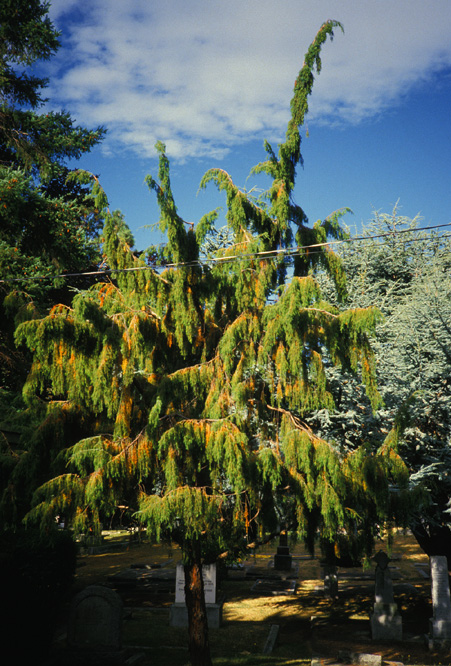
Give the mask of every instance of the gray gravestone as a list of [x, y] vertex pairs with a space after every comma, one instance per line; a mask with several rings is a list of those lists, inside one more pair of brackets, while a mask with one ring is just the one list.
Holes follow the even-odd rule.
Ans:
[[398, 611], [397, 605], [394, 601], [393, 590], [393, 586], [388, 565], [390, 560], [386, 553], [379, 551], [373, 559], [376, 563], [375, 580], [375, 600], [373, 612], [370, 618], [372, 640], [402, 640], [402, 619]]
[[185, 576], [184, 571], [183, 564], [179, 563], [176, 566], [176, 573], [175, 596], [175, 603], [179, 603], [184, 604], [185, 602]]
[[[382, 656], [377, 654], [363, 653], [356, 653], [343, 650], [338, 650], [338, 656], [341, 662], [352, 664], [356, 666], [382, 666]], [[398, 662], [394, 662], [390, 661], [391, 666], [404, 666]]]
[[433, 611], [433, 616], [430, 620], [430, 638], [431, 648], [436, 647], [440, 644], [451, 642], [451, 604], [447, 560], [446, 556], [430, 556], [431, 587]]
[[373, 558], [376, 563], [375, 580], [375, 603], [390, 604], [394, 603], [393, 586], [388, 565], [390, 560], [387, 554], [380, 550], [374, 558]]
[[323, 566], [324, 593], [327, 598], [332, 599], [336, 599], [338, 596], [338, 566], [326, 563]]
[[273, 624], [271, 626], [269, 634], [266, 643], [264, 647], [263, 654], [268, 655], [272, 652], [276, 644], [279, 632], [280, 626]]
[[68, 630], [68, 638], [67, 643], [70, 654], [67, 658], [67, 663], [105, 663], [112, 664], [123, 663], [125, 656], [121, 643], [123, 604], [119, 596], [111, 589], [98, 585], [91, 585], [76, 595], [72, 602]]
[[284, 571], [290, 571], [292, 566], [292, 556], [289, 551], [288, 540], [288, 536], [286, 531], [281, 531], [279, 538], [279, 545], [277, 549], [277, 552], [274, 557], [274, 569]]
[[[223, 602], [217, 602], [216, 593], [216, 563], [202, 566], [202, 574], [204, 586], [204, 595], [206, 607], [208, 626], [212, 628], [217, 628], [221, 625]], [[187, 609], [185, 601], [185, 577], [183, 564], [179, 563], [176, 568], [175, 603], [171, 606], [170, 615], [170, 626], [184, 627], [188, 627], [188, 620]]]

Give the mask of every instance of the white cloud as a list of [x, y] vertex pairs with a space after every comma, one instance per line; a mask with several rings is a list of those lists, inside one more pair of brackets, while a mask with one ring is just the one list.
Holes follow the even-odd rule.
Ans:
[[221, 155], [236, 143], [257, 137], [271, 139], [283, 137], [294, 82], [305, 52], [322, 22], [331, 17], [344, 23], [345, 35], [337, 28], [333, 44], [325, 45], [323, 52], [323, 70], [317, 79], [310, 104], [309, 122], [358, 122], [379, 113], [402, 98], [414, 84], [451, 65], [451, 45], [449, 38], [451, 7], [449, 0], [340, 0], [153, 0], [52, 0], [51, 15], [57, 26], [64, 29], [63, 46], [51, 67], [51, 84], [48, 92], [53, 104], [69, 109], [78, 122], [88, 125], [104, 124], [109, 130], [105, 148], [110, 151], [123, 146], [145, 156], [154, 155], [154, 144], [157, 139], [166, 142], [169, 154], [178, 159], [209, 154]]

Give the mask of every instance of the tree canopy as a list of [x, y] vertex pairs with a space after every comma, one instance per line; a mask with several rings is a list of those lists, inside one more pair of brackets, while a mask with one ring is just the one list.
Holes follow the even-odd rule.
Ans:
[[42, 312], [57, 299], [70, 300], [66, 281], [29, 281], [35, 276], [46, 278], [66, 272], [76, 272], [93, 266], [100, 259], [98, 237], [103, 222], [89, 189], [70, 180], [67, 160], [79, 157], [98, 143], [105, 133], [101, 127], [93, 130], [75, 126], [68, 112], [56, 112], [45, 110], [46, 99], [41, 94], [49, 82], [28, 71], [40, 61], [49, 59], [59, 47], [59, 36], [48, 16], [48, 4], [39, 0], [5, 0], [0, 7], [0, 318], [0, 389], [17, 390], [27, 365], [23, 355], [13, 346], [12, 333], [18, 322]]
[[48, 60], [59, 48], [59, 35], [48, 16], [49, 3], [41, 0], [4, 0], [0, 8], [0, 164], [38, 171], [47, 178], [58, 174], [58, 166], [61, 160], [68, 157], [77, 158], [89, 150], [101, 139], [104, 132], [102, 128], [91, 130], [75, 126], [68, 112], [53, 112], [39, 113], [38, 109], [47, 101], [42, 95], [42, 90], [48, 85], [48, 80], [29, 73], [21, 67], [29, 68], [41, 60]]
[[[338, 371], [331, 377], [337, 408], [334, 413], [318, 413], [312, 418], [324, 436], [345, 440], [344, 445], [352, 450], [364, 440], [376, 447], [388, 436], [396, 440], [396, 447], [409, 469], [411, 488], [423, 491], [416, 501], [409, 519], [412, 530], [427, 554], [451, 555], [451, 527], [449, 512], [451, 498], [450, 477], [450, 381], [451, 285], [449, 276], [450, 248], [449, 235], [420, 229], [420, 218], [410, 219], [401, 215], [396, 206], [391, 214], [375, 213], [373, 222], [362, 230], [359, 239], [342, 247], [340, 252], [347, 275], [348, 295], [347, 306], [360, 308], [374, 303], [385, 317], [376, 330], [372, 345], [375, 352], [378, 382], [383, 402], [374, 415], [362, 399], [360, 409], [354, 409], [351, 402], [362, 389], [353, 377], [345, 377]], [[333, 300], [334, 286], [324, 273], [318, 278], [325, 293]]]

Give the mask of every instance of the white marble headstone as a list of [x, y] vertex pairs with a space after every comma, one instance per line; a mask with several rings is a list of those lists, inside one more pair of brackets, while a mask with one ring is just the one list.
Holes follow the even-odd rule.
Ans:
[[[204, 591], [205, 603], [210, 604], [216, 604], [216, 564], [214, 563], [209, 565], [203, 565], [202, 571], [204, 586]], [[185, 577], [183, 564], [179, 563], [176, 568], [175, 603], [185, 603]]]
[[433, 618], [430, 621], [430, 630], [432, 638], [445, 639], [451, 639], [451, 604], [447, 560], [446, 556], [430, 556], [431, 577], [433, 614]]
[[183, 565], [179, 563], [176, 567], [176, 574], [175, 597], [175, 603], [185, 603], [185, 580], [184, 569]]

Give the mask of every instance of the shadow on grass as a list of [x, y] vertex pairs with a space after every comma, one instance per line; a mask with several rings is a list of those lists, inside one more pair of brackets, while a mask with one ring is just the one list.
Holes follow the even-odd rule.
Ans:
[[[309, 638], [309, 623], [299, 618], [292, 618], [287, 624], [286, 619], [275, 614], [271, 616], [271, 622], [234, 620], [224, 622], [220, 629], [210, 629], [209, 634], [212, 658], [215, 666], [251, 666], [259, 664], [272, 664], [276, 666], [288, 666], [292, 664], [310, 664], [311, 654]], [[169, 627], [167, 611], [155, 611], [137, 610], [132, 613], [124, 623], [123, 638], [125, 646], [142, 646], [152, 658], [151, 663], [167, 666], [182, 666], [189, 663], [187, 628]], [[270, 629], [271, 623], [278, 623], [284, 621], [286, 626], [281, 629], [275, 655], [265, 656], [263, 652]]]
[[248, 656], [243, 656], [232, 658], [229, 657], [225, 658], [213, 659], [214, 666], [261, 666], [265, 665], [272, 666], [310, 666], [311, 662], [311, 658], [301, 659], [296, 659], [276, 657], [261, 655], [250, 655]]

